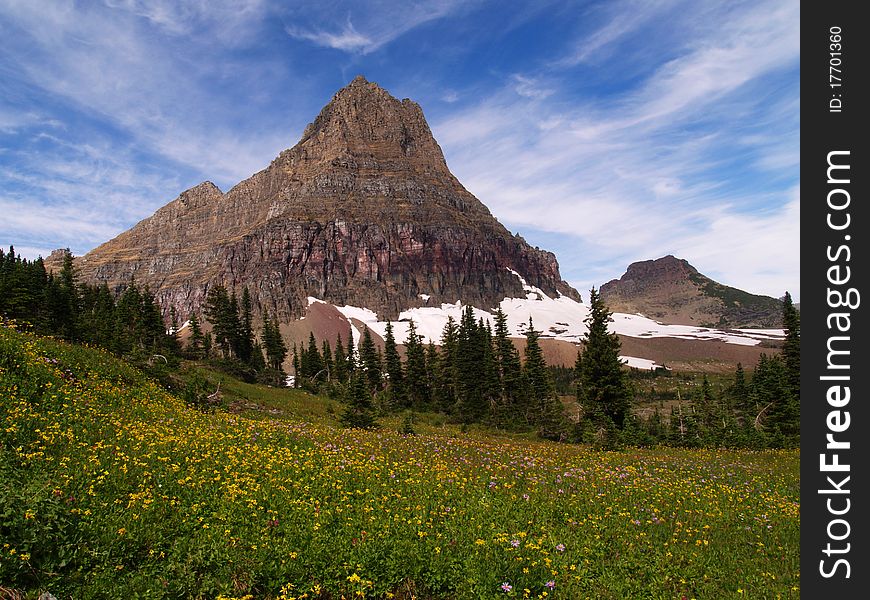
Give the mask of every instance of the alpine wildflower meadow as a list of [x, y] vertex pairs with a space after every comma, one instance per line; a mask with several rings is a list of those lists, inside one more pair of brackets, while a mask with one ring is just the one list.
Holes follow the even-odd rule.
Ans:
[[4, 325], [0, 341], [0, 587], [33, 597], [46, 590], [59, 599], [99, 597], [333, 599], [595, 598], [797, 598], [799, 594], [799, 450], [746, 451], [657, 448], [613, 452], [449, 427], [409, 436], [387, 426], [372, 430], [344, 429], [334, 420], [306, 421], [287, 414], [254, 418], [222, 411], [198, 411], [109, 353], [25, 334]]

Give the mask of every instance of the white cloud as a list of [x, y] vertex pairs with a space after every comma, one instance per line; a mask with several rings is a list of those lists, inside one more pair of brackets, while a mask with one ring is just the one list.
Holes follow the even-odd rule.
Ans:
[[528, 77], [518, 74], [512, 75], [513, 84], [513, 88], [516, 93], [521, 96], [532, 99], [544, 99], [553, 94], [554, 90], [543, 86], [537, 78]]
[[[713, 27], [683, 31], [693, 45], [679, 57], [655, 68], [647, 79], [602, 103], [594, 99], [569, 105], [528, 94], [517, 98], [516, 76], [500, 91], [432, 126], [457, 177], [499, 217], [513, 227], [572, 236], [587, 247], [586, 261], [597, 264], [598, 281], [588, 276], [577, 277], [585, 286], [618, 277], [630, 261], [656, 258], [673, 252], [723, 282], [754, 292], [779, 296], [787, 288], [797, 297], [799, 241], [797, 192], [781, 186], [749, 192], [744, 188], [749, 180], [764, 181], [762, 171], [777, 169], [778, 180], [796, 185], [797, 109], [797, 83], [785, 89], [779, 111], [765, 110], [767, 78], [799, 64], [798, 7], [789, 2], [773, 2], [736, 12]], [[771, 51], [759, 58], [757, 50], [762, 41]], [[614, 32], [607, 42], [616, 44], [623, 33]], [[556, 81], [556, 73], [549, 73], [548, 81]]]
[[[293, 11], [293, 24], [284, 29], [290, 36], [322, 46], [350, 53], [368, 54], [377, 50], [415, 28], [463, 10], [467, 10], [476, 3], [458, 0], [408, 1], [398, 3], [379, 1], [368, 3], [363, 7], [353, 2], [338, 2], [337, 6], [305, 5]], [[342, 7], [346, 10], [344, 23], [336, 27], [335, 14], [341, 14]]]
[[338, 34], [325, 31], [307, 31], [290, 26], [286, 28], [287, 33], [293, 37], [304, 40], [310, 41], [318, 45], [349, 52], [355, 52], [360, 51], [364, 53], [370, 52], [389, 40], [374, 41], [368, 37], [359, 33], [353, 26], [349, 18], [342, 30]]

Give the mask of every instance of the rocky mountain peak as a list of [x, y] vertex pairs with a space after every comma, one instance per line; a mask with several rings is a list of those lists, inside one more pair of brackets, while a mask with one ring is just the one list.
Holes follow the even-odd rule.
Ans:
[[625, 273], [619, 281], [623, 283], [634, 281], [651, 281], [660, 282], [684, 279], [699, 272], [684, 259], [679, 259], [672, 255], [668, 255], [661, 258], [653, 260], [640, 261], [630, 264]]
[[297, 147], [310, 160], [344, 163], [370, 168], [403, 169], [408, 168], [445, 175], [449, 172], [440, 147], [435, 140], [419, 105], [408, 99], [400, 101], [376, 84], [359, 75], [349, 84], [337, 92], [312, 123], [307, 126]]
[[210, 286], [220, 284], [239, 293], [248, 286], [257, 312], [266, 309], [285, 323], [306, 313], [309, 295], [334, 304], [366, 307], [394, 320], [406, 308], [458, 301], [489, 309], [506, 297], [525, 297], [524, 286], [517, 274], [546, 293], [579, 299], [580, 295], [561, 279], [554, 254], [531, 247], [519, 236], [511, 235], [449, 170], [419, 105], [407, 99], [400, 101], [376, 84], [359, 76], [333, 96], [295, 146], [282, 152], [269, 166], [224, 193], [208, 181], [186, 191], [135, 226], [78, 260], [83, 279], [119, 288], [132, 278], [154, 290], [166, 311], [172, 305], [181, 316], [199, 311]]
[[640, 313], [663, 323], [719, 327], [751, 327], [778, 328], [781, 324], [781, 303], [774, 298], [752, 294], [717, 282], [702, 274], [686, 260], [669, 255], [658, 259], [632, 263], [620, 279], [610, 281], [601, 287], [601, 295], [612, 311], [630, 313]]

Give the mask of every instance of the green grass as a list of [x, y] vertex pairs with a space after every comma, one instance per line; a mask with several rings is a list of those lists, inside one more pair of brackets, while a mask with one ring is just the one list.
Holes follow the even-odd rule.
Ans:
[[[799, 597], [799, 455], [797, 451], [649, 450], [598, 452], [582, 447], [494, 435], [476, 428], [462, 434], [456, 427], [422, 418], [418, 436], [400, 436], [398, 418], [376, 431], [349, 431], [334, 426], [338, 403], [291, 390], [270, 389], [223, 379], [224, 400], [259, 406], [241, 414], [195, 411], [130, 367], [104, 353], [4, 330], [0, 337], [0, 586], [34, 599], [44, 590], [62, 598], [217, 598], [473, 598], [772, 598]], [[199, 375], [210, 380], [221, 376], [207, 370]]]

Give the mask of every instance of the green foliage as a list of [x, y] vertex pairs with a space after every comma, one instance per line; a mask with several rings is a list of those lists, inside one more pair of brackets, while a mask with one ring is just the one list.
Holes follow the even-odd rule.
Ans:
[[[800, 593], [800, 531], [799, 454], [795, 451], [750, 451], [664, 449], [600, 452], [584, 447], [487, 434], [476, 425], [427, 430], [427, 418], [414, 418], [415, 435], [399, 434], [399, 417], [378, 431], [334, 428], [328, 402], [296, 390], [263, 388], [226, 379], [220, 391], [256, 406], [272, 403], [293, 411], [282, 415], [255, 409], [241, 414], [195, 411], [107, 353], [5, 330], [0, 332], [0, 508], [0, 580], [4, 589], [30, 599], [47, 590], [59, 598], [93, 598], [342, 597], [498, 598], [528, 595], [570, 598], [788, 597]], [[639, 423], [627, 418], [621, 437], [644, 444]], [[214, 372], [195, 367], [211, 389], [216, 383]], [[513, 596], [502, 591], [503, 582], [511, 586]]]
[[341, 419], [342, 424], [349, 428], [369, 429], [376, 426], [375, 412], [371, 394], [368, 387], [365, 375], [361, 373], [356, 373], [352, 376], [348, 386], [345, 401], [347, 405]]
[[364, 372], [370, 391], [379, 391], [383, 385], [383, 365], [380, 355], [377, 350], [367, 327], [364, 327], [362, 334], [359, 351], [360, 368]]
[[398, 352], [391, 322], [387, 321], [384, 342], [384, 361], [385, 371], [387, 378], [387, 390], [390, 397], [390, 404], [392, 408], [407, 408], [408, 406], [402, 363]]
[[588, 330], [584, 338], [584, 348], [577, 375], [577, 400], [583, 410], [583, 419], [591, 421], [593, 428], [606, 437], [612, 437], [610, 432], [622, 429], [630, 412], [632, 395], [619, 356], [621, 344], [616, 334], [608, 332], [608, 325], [611, 314], [601, 298], [599, 292], [593, 287], [590, 291], [590, 313], [585, 321]]

